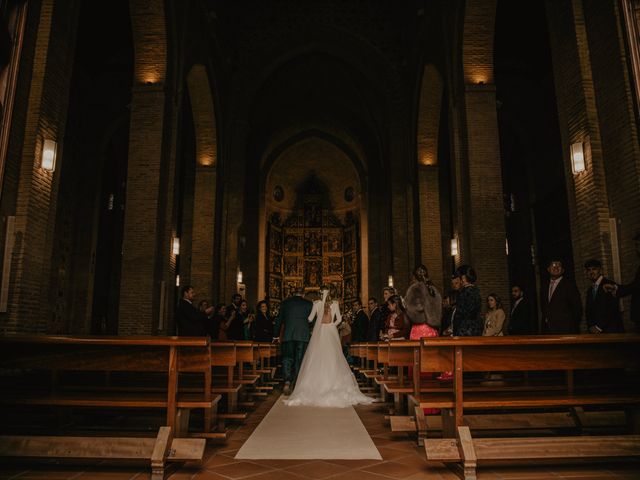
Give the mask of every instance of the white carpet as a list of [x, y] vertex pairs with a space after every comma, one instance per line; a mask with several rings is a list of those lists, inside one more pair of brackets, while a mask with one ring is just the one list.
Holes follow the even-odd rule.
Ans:
[[345, 408], [289, 407], [283, 404], [284, 397], [282, 395], [235, 456], [236, 459], [373, 459], [382, 460], [380, 455], [353, 407]]

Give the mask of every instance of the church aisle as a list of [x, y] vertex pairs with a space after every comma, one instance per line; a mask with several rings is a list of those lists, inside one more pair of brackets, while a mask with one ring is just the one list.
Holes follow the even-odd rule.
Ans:
[[235, 459], [326, 459], [359, 460], [366, 459], [383, 460], [367, 431], [353, 408], [320, 408], [304, 406], [290, 407], [284, 404], [285, 396], [281, 396], [237, 454]]

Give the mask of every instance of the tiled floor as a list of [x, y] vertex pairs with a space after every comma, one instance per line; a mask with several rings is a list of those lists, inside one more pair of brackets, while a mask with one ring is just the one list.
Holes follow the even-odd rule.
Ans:
[[[171, 476], [170, 480], [230, 480], [248, 478], [252, 480], [318, 480], [322, 479], [341, 480], [366, 480], [405, 479], [458, 480], [457, 476], [441, 464], [427, 464], [424, 458], [424, 450], [416, 445], [405, 435], [392, 434], [383, 419], [383, 412], [376, 406], [356, 407], [360, 417], [383, 457], [383, 461], [367, 460], [266, 460], [244, 461], [234, 460], [234, 455], [271, 407], [280, 393], [274, 393], [251, 414], [244, 425], [232, 427], [230, 438], [223, 444], [210, 444], [207, 448], [203, 464], [199, 466], [184, 466]], [[528, 479], [568, 479], [572, 480], [623, 479], [640, 479], [640, 463], [601, 463], [603, 464], [553, 465], [487, 466], [478, 468], [478, 480], [503, 479], [507, 480]], [[0, 465], [0, 479], [61, 479], [142, 480], [150, 478], [146, 468], [122, 468], [106, 467], [88, 469], [81, 467], [28, 467], [7, 469]]]

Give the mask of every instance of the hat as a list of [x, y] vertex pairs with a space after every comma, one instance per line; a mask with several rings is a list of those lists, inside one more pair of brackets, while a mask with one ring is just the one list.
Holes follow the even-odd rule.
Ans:
[[590, 259], [585, 262], [584, 267], [585, 269], [592, 268], [602, 268], [602, 264], [599, 260], [595, 259]]

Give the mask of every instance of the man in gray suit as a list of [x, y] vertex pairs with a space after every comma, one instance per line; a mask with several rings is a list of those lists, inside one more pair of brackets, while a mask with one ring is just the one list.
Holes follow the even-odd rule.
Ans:
[[308, 318], [312, 308], [312, 303], [302, 297], [303, 289], [296, 289], [294, 296], [284, 300], [280, 306], [280, 310], [275, 322], [274, 333], [280, 337], [274, 337], [274, 341], [281, 341], [283, 375], [285, 383], [283, 393], [288, 396], [291, 392], [291, 384], [295, 382], [310, 338], [310, 328]]

